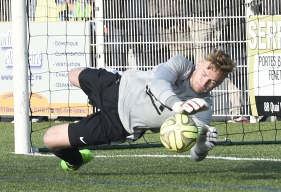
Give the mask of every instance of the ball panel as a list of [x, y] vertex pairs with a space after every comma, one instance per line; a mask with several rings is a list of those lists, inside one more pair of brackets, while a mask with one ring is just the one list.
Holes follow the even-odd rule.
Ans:
[[196, 142], [198, 135], [198, 130], [193, 120], [186, 115], [182, 114], [177, 114], [175, 115], [170, 117], [165, 121], [161, 127], [160, 132], [160, 139], [162, 143], [168, 150], [176, 152], [183, 152], [187, 151], [193, 147]]
[[169, 130], [170, 127], [165, 127], [164, 129], [166, 130], [162, 131], [162, 134], [160, 131], [160, 139], [163, 145], [168, 149], [172, 150], [172, 145], [171, 147], [170, 141], [173, 141], [174, 139], [174, 132], [173, 130]]

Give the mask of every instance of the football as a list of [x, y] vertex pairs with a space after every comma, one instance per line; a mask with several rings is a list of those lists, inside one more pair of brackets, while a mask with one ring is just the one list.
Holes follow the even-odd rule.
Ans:
[[162, 125], [160, 129], [160, 139], [162, 143], [165, 147], [166, 148], [171, 151], [181, 153], [190, 150], [195, 144], [197, 140], [198, 136], [198, 129], [196, 125], [193, 120], [186, 115], [184, 114], [176, 114], [176, 115], [169, 117]]

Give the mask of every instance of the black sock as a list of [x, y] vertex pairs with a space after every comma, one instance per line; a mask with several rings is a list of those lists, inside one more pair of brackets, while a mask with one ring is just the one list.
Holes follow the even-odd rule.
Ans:
[[83, 160], [82, 162], [82, 157], [80, 153], [78, 148], [66, 148], [64, 149], [59, 150], [55, 151], [51, 151], [55, 154], [54, 155], [65, 161], [71, 165], [77, 166], [82, 164]]

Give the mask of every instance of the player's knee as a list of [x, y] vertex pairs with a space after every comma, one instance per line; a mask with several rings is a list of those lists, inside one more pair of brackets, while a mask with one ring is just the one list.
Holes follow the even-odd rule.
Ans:
[[52, 148], [52, 142], [53, 144], [52, 139], [52, 133], [51, 135], [52, 130], [51, 129], [47, 130], [48, 131], [44, 134], [43, 138], [43, 141], [46, 147], [51, 148]]
[[53, 151], [58, 150], [69, 147], [71, 147], [68, 136], [68, 128], [69, 124], [64, 124], [60, 125], [57, 125], [48, 129], [46, 133], [45, 133], [43, 137], [43, 141], [47, 148], [48, 148]]
[[52, 151], [60, 149], [60, 148], [57, 143], [56, 138], [57, 138], [56, 136], [57, 134], [55, 130], [51, 128], [44, 134], [43, 139], [43, 141], [46, 147], [50, 149]]

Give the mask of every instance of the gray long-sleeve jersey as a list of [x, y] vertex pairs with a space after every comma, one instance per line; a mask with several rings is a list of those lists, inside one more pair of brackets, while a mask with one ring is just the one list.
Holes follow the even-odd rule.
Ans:
[[190, 86], [190, 76], [194, 70], [194, 64], [182, 56], [178, 55], [163, 63], [148, 71], [127, 70], [123, 74], [121, 79], [119, 91], [118, 110], [121, 121], [126, 130], [132, 135], [128, 138], [135, 140], [147, 129], [159, 129], [165, 120], [176, 113], [171, 110], [174, 103], [178, 101], [184, 101], [193, 98], [204, 98], [210, 107], [209, 110], [196, 113], [190, 116], [198, 126], [202, 126], [206, 124], [210, 125], [212, 114], [211, 108], [212, 102], [210, 97], [210, 93], [199, 94], [193, 91], [193, 90]]

